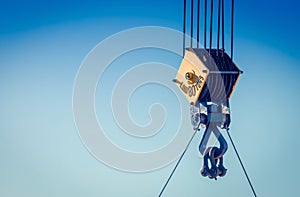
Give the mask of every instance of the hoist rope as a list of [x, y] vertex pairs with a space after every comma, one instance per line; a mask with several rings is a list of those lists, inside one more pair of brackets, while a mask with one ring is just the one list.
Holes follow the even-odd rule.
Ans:
[[206, 25], [207, 21], [207, 0], [205, 0], [204, 5], [204, 49], [206, 49], [206, 34], [207, 32], [206, 33], [207, 29], [207, 23]]
[[222, 50], [224, 54], [225, 48], [224, 33], [224, 0], [222, 0]]
[[191, 30], [190, 34], [191, 36], [190, 40], [191, 38], [190, 43], [190, 48], [194, 47], [193, 46], [193, 28], [194, 24], [193, 21], [193, 17], [194, 13], [193, 15], [194, 7], [194, 0], [191, 0], [191, 27], [189, 28], [191, 28], [190, 32]]
[[217, 41], [217, 51], [219, 51], [219, 47], [220, 37], [220, 8], [221, 0], [218, 0], [218, 26]]
[[184, 14], [183, 29], [183, 58], [185, 54], [185, 38], [186, 34], [185, 36], [186, 30], [186, 0], [184, 0]]
[[197, 48], [199, 48], [200, 36], [200, 0], [198, 0], [197, 5], [198, 6], [197, 11]]
[[211, 0], [211, 4], [210, 19], [210, 39], [209, 52], [209, 54], [212, 48], [212, 35], [213, 31], [212, 33], [213, 29], [213, 0]]
[[233, 42], [234, 28], [234, 0], [232, 0], [232, 10], [231, 8], [232, 13], [230, 14], [232, 14], [231, 21], [231, 59], [233, 62]]

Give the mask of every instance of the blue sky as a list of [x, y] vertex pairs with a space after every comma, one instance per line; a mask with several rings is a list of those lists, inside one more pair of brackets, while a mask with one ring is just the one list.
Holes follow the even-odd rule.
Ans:
[[[153, 25], [169, 27], [182, 31], [182, 0], [150, 1], [71, 1], [15, 1], [1, 2], [0, 11], [0, 152], [1, 157], [0, 168], [0, 196], [157, 196], [175, 163], [161, 169], [143, 174], [134, 174], [117, 171], [101, 163], [89, 154], [79, 138], [73, 121], [72, 102], [73, 83], [81, 63], [90, 50], [107, 37], [122, 30], [143, 25]], [[298, 11], [299, 3], [295, 1], [236, 1], [235, 61], [244, 72], [231, 99], [232, 113], [232, 134], [259, 196], [288, 196], [297, 195], [300, 159], [296, 157], [299, 137], [298, 126], [300, 91], [299, 86], [300, 80], [299, 27], [298, 22], [300, 15]], [[166, 190], [165, 196], [252, 196], [231, 145], [225, 159], [228, 175], [217, 181], [212, 181], [199, 175], [201, 160], [197, 153], [199, 132]], [[144, 61], [165, 61], [178, 68], [180, 58], [147, 50], [138, 54], [140, 58], [132, 59], [136, 54], [130, 54], [127, 60], [137, 64]], [[138, 105], [141, 111], [133, 109], [132, 114], [137, 117], [137, 122], [144, 123], [148, 121], [147, 116], [142, 113], [147, 111], [140, 101], [147, 91], [154, 92], [155, 86], [137, 92], [134, 102]], [[139, 148], [144, 143], [140, 142], [135, 146], [130, 145], [126, 148]], [[97, 106], [107, 105], [100, 102], [104, 99], [99, 96]], [[128, 142], [117, 137], [114, 139], [119, 143]], [[173, 100], [165, 106], [172, 110]], [[114, 129], [115, 125], [106, 124], [107, 129]], [[151, 98], [147, 100], [147, 106], [156, 99]], [[118, 69], [116, 61], [111, 70]], [[158, 100], [166, 100], [158, 96]], [[122, 75], [120, 70], [116, 75]]]

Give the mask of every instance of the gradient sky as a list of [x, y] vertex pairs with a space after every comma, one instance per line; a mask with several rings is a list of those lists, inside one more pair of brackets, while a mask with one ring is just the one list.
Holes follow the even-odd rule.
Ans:
[[[55, 0], [37, 1], [32, 0], [24, 1], [1, 1], [0, 12], [0, 179], [0, 196], [73, 196], [157, 196], [175, 163], [156, 171], [143, 174], [134, 174], [117, 171], [97, 161], [85, 148], [78, 135], [73, 121], [72, 104], [73, 83], [80, 65], [87, 53], [103, 39], [122, 30], [143, 25], [153, 25], [169, 27], [182, 31], [182, 0], [148, 1], [125, 0], [99, 1], [59, 1]], [[300, 159], [297, 155], [300, 136], [298, 129], [300, 90], [299, 85], [300, 81], [299, 26], [300, 13], [298, 9], [300, 5], [299, 1], [236, 1], [235, 61], [244, 72], [231, 99], [232, 115], [231, 132], [259, 196], [294, 196], [298, 195]], [[197, 149], [201, 134], [198, 134], [166, 190], [164, 196], [252, 196], [231, 145], [225, 159], [228, 175], [216, 181], [201, 177], [199, 173], [202, 159], [198, 156]], [[147, 111], [139, 102], [145, 92], [141, 90], [137, 92], [135, 101], [143, 110], [131, 112], [137, 117], [137, 122], [144, 123], [149, 119], [140, 112]], [[155, 55], [150, 51], [145, 51], [143, 57], [147, 60], [162, 60], [163, 56]], [[178, 68], [178, 60], [168, 56], [167, 62]], [[106, 127], [113, 130], [116, 126], [107, 124]], [[172, 108], [172, 100], [166, 108]], [[144, 61], [140, 57], [136, 62]], [[139, 148], [140, 144], [130, 148]], [[151, 98], [146, 104], [152, 103]], [[105, 104], [95, 103], [100, 106]]]

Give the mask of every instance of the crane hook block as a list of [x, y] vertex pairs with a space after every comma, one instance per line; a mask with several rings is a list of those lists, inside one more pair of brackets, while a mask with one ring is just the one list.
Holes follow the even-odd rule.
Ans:
[[213, 49], [209, 50], [200, 48], [187, 48], [176, 77], [173, 81], [174, 81], [190, 103], [196, 105], [200, 102], [217, 102], [224, 101], [230, 98], [239, 77], [242, 72], [233, 62], [231, 58], [221, 49]]

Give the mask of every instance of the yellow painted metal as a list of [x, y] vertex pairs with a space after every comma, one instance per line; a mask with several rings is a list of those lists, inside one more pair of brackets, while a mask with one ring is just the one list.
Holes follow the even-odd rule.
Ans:
[[[235, 88], [236, 88], [237, 83], [240, 77], [241, 73], [239, 73], [237, 78], [233, 86], [232, 91], [231, 91], [229, 96], [228, 99], [230, 99], [233, 93]], [[240, 70], [236, 64], [234, 64], [239, 70]]]
[[209, 74], [209, 70], [208, 69], [205, 65], [208, 60], [205, 58], [202, 60], [195, 54], [193, 50], [186, 50], [186, 52], [181, 64], [181, 65], [176, 76], [176, 79], [174, 80], [189, 102], [192, 103], [196, 104], [204, 85]]

